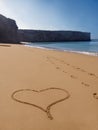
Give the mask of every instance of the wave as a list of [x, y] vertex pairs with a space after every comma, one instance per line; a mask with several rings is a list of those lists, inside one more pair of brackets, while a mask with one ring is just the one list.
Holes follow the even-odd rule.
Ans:
[[35, 46], [28, 44], [30, 45], [25, 45], [25, 46], [33, 48], [36, 48], [48, 50], [55, 50], [60, 51], [69, 52], [81, 54], [89, 55], [94, 56], [98, 56], [98, 52], [94, 52], [80, 51], [75, 50], [73, 51], [74, 50], [61, 49], [50, 47], [45, 47], [39, 46]]

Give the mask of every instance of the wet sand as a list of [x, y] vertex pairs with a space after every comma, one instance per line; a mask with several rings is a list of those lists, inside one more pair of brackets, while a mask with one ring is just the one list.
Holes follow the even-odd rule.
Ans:
[[91, 56], [80, 54], [48, 50], [31, 48], [21, 45], [4, 44], [0, 44], [0, 130], [33, 130], [31, 129], [38, 130], [98, 130], [98, 57]]

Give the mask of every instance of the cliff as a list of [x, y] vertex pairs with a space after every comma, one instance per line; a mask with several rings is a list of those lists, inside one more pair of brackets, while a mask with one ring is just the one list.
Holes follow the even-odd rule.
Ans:
[[9, 18], [7, 18], [2, 15], [0, 15], [0, 42], [11, 43], [28, 42], [51, 42], [68, 41], [90, 41], [90, 33], [85, 32], [73, 31], [53, 31], [37, 30], [18, 30], [18, 28], [15, 21]]
[[18, 28], [15, 21], [11, 19], [7, 18], [0, 14], [0, 42], [9, 43], [15, 43], [19, 42], [18, 39], [18, 34], [17, 31], [18, 33]]
[[18, 30], [19, 37], [20, 41], [27, 42], [55, 42], [59, 41], [57, 42], [62, 41], [90, 41], [90, 33], [85, 32], [73, 31], [52, 31], [36, 30]]

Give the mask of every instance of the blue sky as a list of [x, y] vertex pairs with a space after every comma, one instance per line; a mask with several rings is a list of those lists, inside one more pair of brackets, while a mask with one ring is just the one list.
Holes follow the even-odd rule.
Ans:
[[91, 32], [92, 34], [92, 38], [98, 38], [98, 0], [0, 0], [0, 14], [2, 14], [10, 18], [11, 18], [15, 19], [19, 28], [28, 29], [33, 29], [58, 30], [74, 30]]

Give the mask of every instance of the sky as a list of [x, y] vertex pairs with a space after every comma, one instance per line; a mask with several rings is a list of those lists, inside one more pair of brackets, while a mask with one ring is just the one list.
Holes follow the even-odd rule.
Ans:
[[84, 31], [91, 32], [92, 36], [92, 38], [98, 38], [98, 0], [0, 0], [0, 14], [1, 14], [9, 18], [15, 19], [17, 24], [20, 29], [28, 29], [47, 30], [65, 30]]

